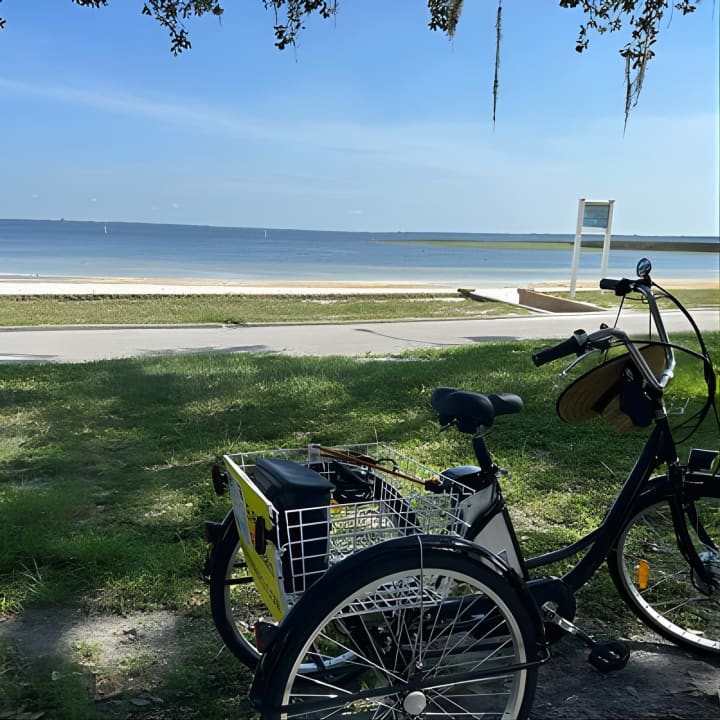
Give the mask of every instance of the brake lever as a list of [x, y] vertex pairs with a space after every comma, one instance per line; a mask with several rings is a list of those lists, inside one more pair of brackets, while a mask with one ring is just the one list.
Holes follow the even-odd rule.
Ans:
[[669, 401], [666, 406], [666, 411], [668, 415], [684, 415], [687, 408], [688, 408], [690, 401], [690, 397], [686, 396], [684, 399], [674, 398]]
[[575, 366], [587, 358], [593, 353], [599, 352], [603, 352], [605, 351], [595, 347], [588, 349], [583, 353], [572, 360], [559, 374], [561, 377], [565, 377]]
[[[605, 353], [614, 346], [612, 336], [605, 339], [592, 341], [592, 344], [586, 344], [584, 352], [575, 358], [561, 371], [560, 376], [564, 377], [580, 362], [594, 353]], [[603, 322], [598, 330], [610, 330], [609, 326]]]

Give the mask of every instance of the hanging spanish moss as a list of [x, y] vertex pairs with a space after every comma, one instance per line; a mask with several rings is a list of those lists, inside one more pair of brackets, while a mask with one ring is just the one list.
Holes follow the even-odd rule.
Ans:
[[496, 48], [494, 74], [493, 91], [493, 113], [492, 117], [493, 121], [493, 128], [495, 127], [499, 82], [500, 48], [502, 33], [502, 0], [498, 0], [497, 16], [496, 21]]

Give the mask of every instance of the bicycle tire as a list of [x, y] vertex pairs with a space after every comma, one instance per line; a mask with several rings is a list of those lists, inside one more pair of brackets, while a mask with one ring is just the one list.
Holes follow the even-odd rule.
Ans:
[[[668, 494], [662, 481], [637, 499], [633, 513], [608, 556], [610, 574], [622, 599], [643, 623], [668, 640], [691, 651], [716, 657], [720, 656], [720, 554], [717, 549], [720, 544], [720, 478], [707, 476], [694, 476], [692, 482], [685, 483], [685, 498], [691, 501], [708, 536], [714, 540], [714, 548], [701, 542], [686, 513], [685, 518], [694, 544], [714, 577], [716, 588], [706, 587], [701, 590], [692, 570], [678, 548], [668, 502]], [[649, 576], [640, 577], [639, 567]]]
[[[526, 718], [533, 703], [543, 631], [539, 613], [519, 577], [483, 550], [464, 542], [426, 536], [388, 541], [350, 557], [334, 567], [305, 594], [283, 622], [281, 638], [263, 659], [252, 686], [251, 698], [260, 709], [264, 720], [343, 718], [475, 718], [496, 710], [502, 718]], [[428, 601], [426, 596], [442, 592], [443, 601]]]
[[228, 527], [224, 535], [212, 548], [209, 563], [209, 591], [211, 612], [214, 623], [223, 642], [236, 658], [250, 669], [255, 669], [261, 655], [256, 647], [253, 628], [256, 621], [263, 616], [269, 617], [269, 613], [244, 565], [237, 527], [233, 521]]

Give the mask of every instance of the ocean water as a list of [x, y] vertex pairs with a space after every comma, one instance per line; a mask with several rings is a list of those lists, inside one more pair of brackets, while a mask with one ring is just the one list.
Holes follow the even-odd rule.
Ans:
[[[570, 277], [573, 235], [535, 235], [432, 233], [381, 233], [213, 227], [135, 223], [110, 223], [62, 221], [0, 220], [0, 277], [27, 276], [170, 278], [258, 281], [287, 281], [334, 280], [448, 282], [468, 285], [517, 283], [522, 284], [552, 280], [567, 281]], [[718, 237], [695, 238], [641, 237], [613, 236], [613, 243], [622, 243], [623, 249], [610, 248], [608, 276], [631, 275], [640, 256], [651, 258], [657, 278], [719, 279], [720, 274]], [[579, 279], [598, 279], [602, 254], [596, 249], [582, 249]], [[712, 252], [692, 252], [699, 244]], [[672, 244], [673, 250], [662, 250]]]

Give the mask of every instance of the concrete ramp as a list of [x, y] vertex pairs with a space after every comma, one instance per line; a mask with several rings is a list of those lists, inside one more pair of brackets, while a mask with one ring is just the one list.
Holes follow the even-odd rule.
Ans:
[[544, 314], [590, 312], [598, 312], [602, 309], [588, 303], [564, 299], [522, 288], [499, 288], [477, 289], [472, 290], [459, 288], [458, 292], [464, 297], [480, 301], [488, 300], [501, 302], [520, 307]]
[[524, 306], [545, 310], [552, 313], [581, 312], [598, 312], [603, 309], [591, 304], [563, 298], [558, 298], [554, 296], [526, 289], [518, 289], [519, 303]]

